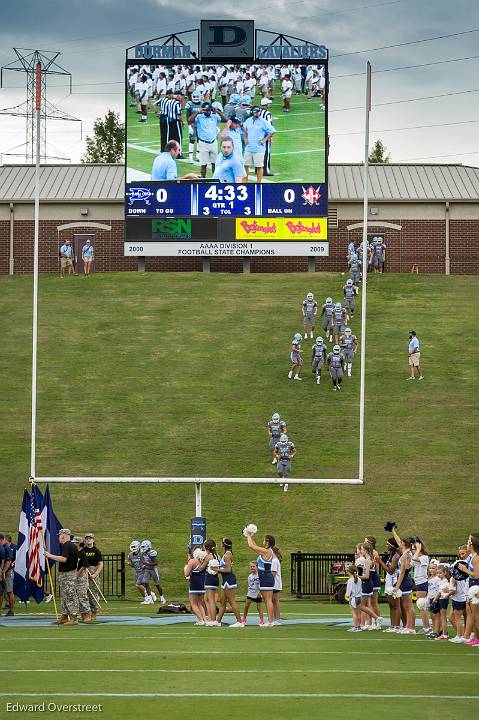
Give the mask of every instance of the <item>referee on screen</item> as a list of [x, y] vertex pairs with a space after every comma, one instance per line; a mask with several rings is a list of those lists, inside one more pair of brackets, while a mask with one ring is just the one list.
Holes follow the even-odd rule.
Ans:
[[182, 102], [178, 97], [174, 95], [172, 90], [168, 89], [165, 96], [160, 98], [156, 103], [160, 126], [160, 143], [161, 151], [164, 152], [166, 144], [173, 140], [179, 143], [181, 148], [182, 140]]

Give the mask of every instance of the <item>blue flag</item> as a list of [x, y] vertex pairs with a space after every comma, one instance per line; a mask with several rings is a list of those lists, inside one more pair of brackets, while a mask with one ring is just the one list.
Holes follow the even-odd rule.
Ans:
[[[38, 603], [42, 601], [45, 593], [46, 558], [44, 552], [45, 548], [54, 554], [59, 554], [60, 550], [58, 538], [58, 531], [62, 526], [54, 512], [48, 487], [44, 497], [36, 485], [33, 485], [31, 495], [25, 489], [23, 498], [22, 509], [20, 514], [16, 561], [14, 571], [14, 592], [23, 603], [31, 596]], [[50, 560], [50, 566], [55, 562]]]
[[43, 582], [41, 572], [39, 575], [40, 584], [30, 578], [30, 569], [31, 565], [30, 550], [30, 545], [32, 532], [32, 528], [35, 524], [35, 517], [33, 497], [25, 489], [23, 497], [22, 508], [20, 514], [16, 556], [14, 572], [14, 593], [21, 601], [26, 602], [32, 595], [38, 603], [43, 599], [44, 591]]
[[[58, 535], [59, 530], [63, 527], [54, 512], [50, 495], [49, 486], [47, 485], [43, 499], [46, 512], [45, 531], [46, 549], [53, 554], [60, 555], [60, 545]], [[56, 561], [50, 560], [50, 566]]]

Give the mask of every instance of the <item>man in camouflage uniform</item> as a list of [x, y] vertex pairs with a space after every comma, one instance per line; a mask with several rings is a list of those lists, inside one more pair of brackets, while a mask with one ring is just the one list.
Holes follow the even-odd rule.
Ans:
[[71, 540], [72, 534], [69, 529], [62, 528], [59, 532], [60, 551], [61, 555], [55, 555], [47, 551], [45, 553], [46, 557], [58, 562], [59, 582], [59, 586], [61, 597], [61, 618], [53, 623], [64, 625], [77, 625], [80, 612], [79, 608], [77, 582], [77, 573], [78, 551], [76, 546]]
[[93, 533], [87, 533], [84, 539], [85, 543], [83, 548], [79, 551], [79, 567], [82, 566], [87, 585], [88, 620], [95, 620], [98, 611], [100, 607], [98, 587], [100, 582], [99, 577], [104, 565], [102, 554], [95, 544], [95, 539]]
[[90, 608], [88, 588], [88, 579], [86, 566], [81, 554], [84, 545], [83, 538], [76, 536], [71, 541], [76, 545], [78, 552], [78, 558], [76, 576], [77, 591], [79, 604], [79, 610], [81, 614], [81, 618], [80, 622], [88, 623], [92, 621], [90, 614]]

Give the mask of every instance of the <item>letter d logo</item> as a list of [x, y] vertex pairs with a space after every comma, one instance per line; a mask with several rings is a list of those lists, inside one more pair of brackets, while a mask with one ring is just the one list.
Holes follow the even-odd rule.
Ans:
[[201, 23], [201, 59], [224, 58], [241, 61], [247, 59], [254, 60], [254, 21], [246, 20], [239, 20], [209, 21], [203, 20]]

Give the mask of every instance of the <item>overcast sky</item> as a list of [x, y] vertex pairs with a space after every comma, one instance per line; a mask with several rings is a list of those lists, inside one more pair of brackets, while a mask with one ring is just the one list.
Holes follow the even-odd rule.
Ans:
[[[363, 155], [364, 110], [345, 109], [364, 105], [365, 65], [369, 58], [373, 67], [373, 111], [371, 117], [371, 143], [380, 136], [395, 161], [454, 162], [479, 165], [479, 79], [479, 32], [464, 32], [479, 29], [479, 3], [469, 0], [376, 0], [267, 1], [259, 13], [257, 0], [242, 0], [240, 14], [226, 11], [232, 5], [209, 0], [199, 3], [187, 0], [144, 0], [140, 3], [120, 0], [17, 0], [13, 3], [2, 3], [2, 21], [0, 27], [0, 65], [6, 65], [14, 59], [13, 47], [62, 52], [58, 62], [73, 75], [73, 94], [68, 96], [68, 88], [61, 77], [49, 77], [47, 98], [64, 111], [82, 120], [84, 134], [92, 129], [94, 119], [111, 108], [123, 114], [123, 72], [125, 47], [167, 33], [197, 27], [201, 18], [237, 18], [254, 19], [257, 27], [291, 34], [327, 46], [330, 51], [330, 110], [331, 162], [361, 162]], [[78, 123], [51, 121], [48, 127], [49, 153], [58, 153], [78, 162], [84, 150]], [[22, 161], [5, 155], [11, 148], [25, 141], [25, 120], [0, 115], [0, 151], [3, 163]], [[19, 73], [5, 73], [0, 98], [0, 109], [25, 101], [25, 77]], [[463, 33], [457, 36], [377, 50], [372, 49], [417, 41], [453, 33]], [[455, 93], [461, 94], [380, 106], [381, 103]], [[427, 63], [432, 65], [386, 72], [382, 70]]]

